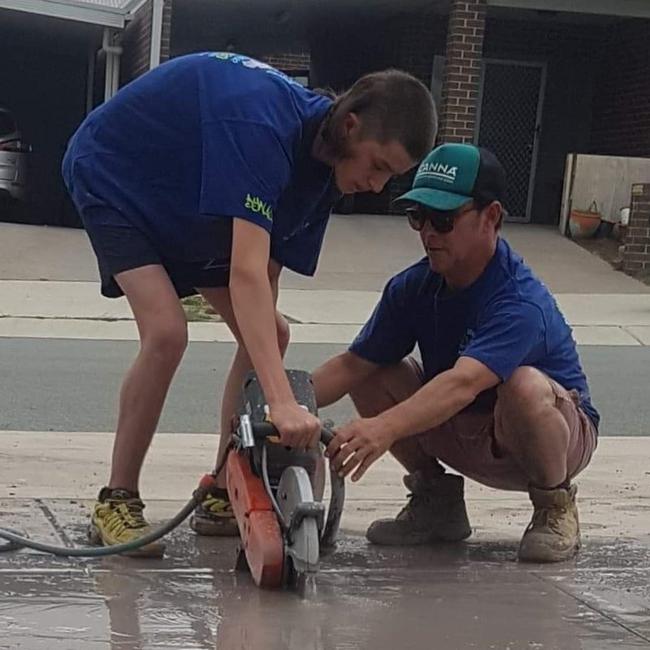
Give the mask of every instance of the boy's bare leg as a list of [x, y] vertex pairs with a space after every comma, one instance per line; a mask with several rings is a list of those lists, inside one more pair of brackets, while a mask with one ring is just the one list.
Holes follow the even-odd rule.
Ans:
[[[231, 424], [232, 418], [237, 409], [244, 378], [252, 367], [250, 359], [243, 346], [239, 344], [233, 357], [226, 381], [222, 398], [220, 414], [220, 440], [217, 454], [216, 467], [224, 457], [230, 440]], [[217, 478], [217, 485], [221, 488], [226, 488], [225, 472], [221, 471]]]
[[[220, 419], [220, 440], [216, 464], [218, 466], [230, 441], [230, 436], [232, 417], [237, 411], [239, 404], [244, 377], [252, 368], [252, 364], [243, 344], [232, 308], [228, 289], [222, 288], [214, 289], [200, 289], [201, 293], [214, 309], [223, 319], [226, 323], [238, 342], [238, 346], [232, 361], [226, 382], [221, 406]], [[276, 324], [278, 332], [278, 343], [283, 357], [288, 346], [290, 334], [288, 323], [280, 313], [276, 311]], [[226, 488], [225, 472], [221, 471], [217, 478], [217, 487]]]
[[[138, 495], [139, 476], [145, 456], [156, 428], [171, 381], [183, 355], [187, 341], [187, 329], [185, 316], [175, 290], [164, 268], [159, 265], [150, 265], [118, 274], [116, 279], [126, 295], [134, 314], [140, 334], [140, 350], [123, 382], [120, 394], [118, 422], [113, 448], [111, 473], [108, 485], [101, 490], [92, 511], [88, 534], [92, 542], [105, 545], [111, 545], [132, 542], [148, 532], [149, 526], [143, 514], [144, 506]], [[164, 551], [164, 542], [157, 541], [128, 553], [135, 556], [161, 557]]]
[[137, 493], [140, 470], [157, 425], [170, 384], [187, 345], [187, 327], [185, 315], [175, 290], [164, 268], [158, 265], [150, 265], [118, 274], [115, 279], [123, 290], [134, 314], [140, 335], [140, 350], [123, 382], [120, 394], [118, 423], [113, 449], [111, 474], [108, 487], [126, 489]]

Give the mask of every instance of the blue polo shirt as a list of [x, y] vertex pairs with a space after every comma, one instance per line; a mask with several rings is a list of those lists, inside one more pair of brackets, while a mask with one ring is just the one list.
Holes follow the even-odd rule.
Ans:
[[352, 344], [350, 350], [362, 358], [380, 365], [395, 364], [412, 352], [416, 344], [421, 354], [426, 381], [451, 368], [461, 356], [474, 358], [490, 368], [504, 383], [519, 366], [533, 366], [546, 374], [568, 390], [575, 389], [579, 395], [581, 407], [598, 427], [599, 414], [592, 405], [587, 381], [581, 366], [571, 330], [548, 289], [504, 240], [500, 238], [495, 254], [483, 273], [471, 286], [459, 291], [448, 292], [441, 276], [432, 272], [426, 257], [389, 280], [372, 315]]
[[[271, 234], [271, 257], [297, 272], [309, 275], [314, 274], [330, 210], [339, 195], [333, 180], [333, 169], [310, 156], [313, 140], [333, 101], [309, 90], [273, 68], [248, 57], [227, 53], [198, 53], [173, 59], [123, 87], [111, 100], [93, 110], [70, 140], [63, 167], [66, 180], [83, 177], [84, 191], [74, 196], [78, 208], [104, 202], [148, 236], [162, 256], [171, 260], [194, 261], [214, 259], [220, 219], [238, 217], [253, 222]], [[101, 216], [110, 226], [110, 210]]]

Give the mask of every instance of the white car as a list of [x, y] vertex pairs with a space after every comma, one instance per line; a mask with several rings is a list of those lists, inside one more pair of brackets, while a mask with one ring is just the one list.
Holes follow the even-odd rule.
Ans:
[[31, 146], [24, 143], [13, 116], [8, 109], [0, 107], [0, 201], [4, 202], [8, 199], [16, 201], [25, 201], [27, 192], [27, 169], [28, 157], [32, 150]]

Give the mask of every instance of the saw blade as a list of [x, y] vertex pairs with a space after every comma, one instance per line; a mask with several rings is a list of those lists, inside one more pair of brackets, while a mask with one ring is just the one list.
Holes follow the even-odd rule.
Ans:
[[313, 518], [305, 518], [295, 530], [291, 545], [287, 544], [285, 548], [287, 556], [291, 559], [293, 565], [293, 569], [296, 574], [314, 574], [318, 571], [319, 565], [319, 537], [318, 528], [316, 522]]
[[308, 474], [304, 468], [293, 466], [286, 468], [281, 477], [277, 491], [277, 500], [279, 508], [288, 527], [285, 538], [285, 550], [287, 557], [291, 560], [295, 573], [314, 573], [318, 570], [319, 558], [319, 517], [303, 514], [307, 512], [322, 513], [322, 505], [314, 502], [312, 489]]

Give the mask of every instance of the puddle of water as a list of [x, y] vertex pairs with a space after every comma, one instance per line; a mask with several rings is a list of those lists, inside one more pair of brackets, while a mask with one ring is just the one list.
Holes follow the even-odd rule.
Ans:
[[524, 572], [498, 576], [495, 571], [457, 569], [383, 572], [364, 570], [327, 571], [319, 577], [317, 589], [305, 600], [287, 592], [264, 592], [252, 586], [249, 576], [222, 572], [171, 571], [129, 572], [125, 565], [121, 572], [104, 570], [35, 574], [4, 574], [0, 599], [0, 648], [27, 648], [31, 650], [143, 650], [161, 648], [168, 650], [279, 650], [444, 649], [487, 648], [580, 650], [610, 647], [647, 647], [625, 631], [562, 592]]
[[475, 543], [414, 549], [371, 548], [360, 537], [344, 537], [334, 554], [325, 558], [314, 588], [303, 600], [292, 593], [259, 591], [247, 575], [232, 572], [235, 544], [230, 541], [196, 539], [184, 530], [170, 538], [169, 556], [160, 562], [111, 557], [101, 561], [63, 563], [59, 560], [24, 552], [0, 559], [0, 649], [55, 650], [300, 650], [487, 649], [602, 650], [609, 647], [630, 648], [649, 647], [642, 637], [601, 615], [599, 609], [635, 630], [650, 629], [649, 595], [650, 559], [647, 549], [623, 540], [588, 548], [575, 563], [535, 568], [515, 563], [516, 548], [510, 543]]

